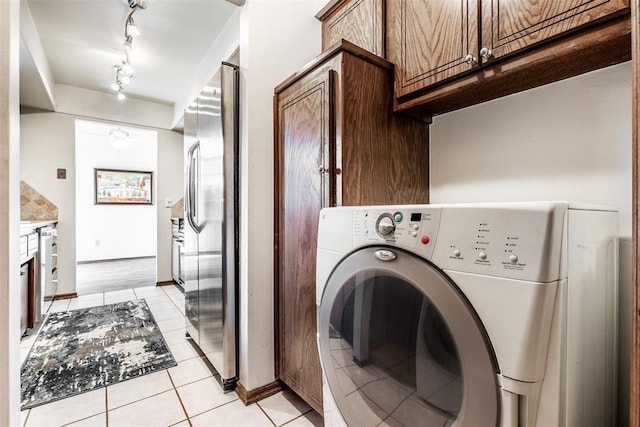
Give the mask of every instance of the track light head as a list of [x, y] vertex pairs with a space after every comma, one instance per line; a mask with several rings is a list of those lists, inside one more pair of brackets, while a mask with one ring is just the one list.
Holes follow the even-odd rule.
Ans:
[[[130, 15], [127, 21], [126, 26], [126, 34], [128, 37], [140, 35], [140, 31], [135, 22], [133, 18], [134, 17]], [[129, 46], [131, 46], [130, 42], [129, 41]]]
[[145, 9], [147, 5], [148, 1], [146, 0], [124, 0], [125, 4], [126, 4], [132, 9]]

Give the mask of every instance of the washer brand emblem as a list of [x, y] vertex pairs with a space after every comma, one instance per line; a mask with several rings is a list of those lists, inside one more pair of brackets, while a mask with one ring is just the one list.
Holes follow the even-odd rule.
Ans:
[[396, 260], [397, 256], [393, 251], [387, 250], [379, 250], [375, 251], [375, 256], [379, 259], [383, 261], [391, 261]]

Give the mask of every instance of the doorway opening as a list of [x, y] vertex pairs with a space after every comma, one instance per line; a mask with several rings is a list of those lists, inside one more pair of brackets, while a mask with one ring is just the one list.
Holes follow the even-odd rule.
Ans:
[[118, 124], [76, 120], [75, 162], [76, 166], [76, 291], [78, 295], [83, 295], [156, 285], [157, 260], [157, 205], [156, 201], [157, 149], [157, 132]]

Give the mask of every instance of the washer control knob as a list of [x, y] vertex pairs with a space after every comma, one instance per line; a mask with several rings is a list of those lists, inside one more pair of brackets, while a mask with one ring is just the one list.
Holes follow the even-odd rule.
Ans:
[[386, 214], [380, 216], [376, 224], [376, 229], [379, 235], [383, 237], [390, 236], [395, 230], [395, 224], [393, 219], [390, 215]]
[[509, 256], [509, 260], [510, 262], [516, 264], [518, 260], [518, 256], [514, 254], [513, 254]]
[[461, 253], [460, 250], [457, 249], [453, 251], [453, 255], [456, 257], [460, 257]]
[[487, 258], [487, 254], [484, 252], [480, 252], [478, 255], [479, 259], [484, 260], [488, 259]]
[[414, 231], [411, 233], [412, 237], [417, 237], [418, 233], [415, 231]]
[[414, 224], [412, 227], [413, 229], [417, 231], [419, 229], [419, 225], [418, 224]]

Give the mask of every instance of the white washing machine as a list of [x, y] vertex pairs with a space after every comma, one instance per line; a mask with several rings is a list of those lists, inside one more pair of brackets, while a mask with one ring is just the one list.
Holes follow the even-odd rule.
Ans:
[[617, 276], [615, 272], [616, 256], [617, 212], [561, 202], [526, 203], [348, 207], [322, 209], [319, 221], [317, 270], [318, 345], [323, 371], [324, 425], [375, 426], [611, 426], [615, 421]]

